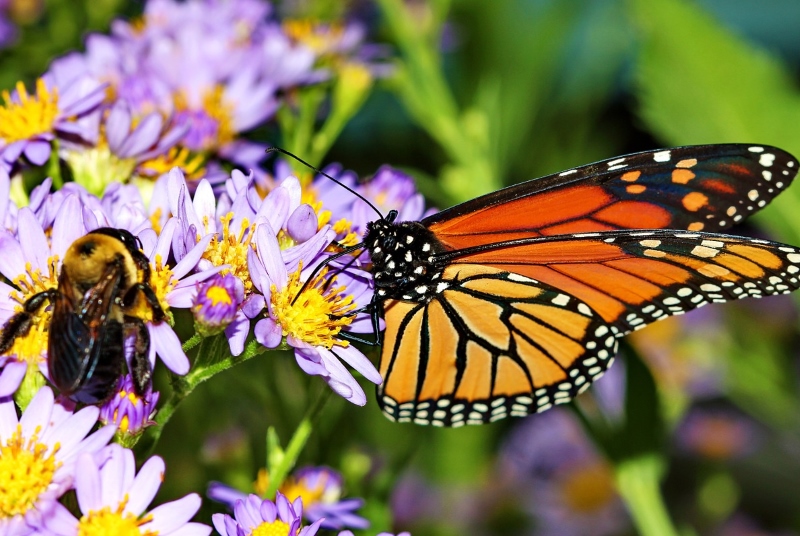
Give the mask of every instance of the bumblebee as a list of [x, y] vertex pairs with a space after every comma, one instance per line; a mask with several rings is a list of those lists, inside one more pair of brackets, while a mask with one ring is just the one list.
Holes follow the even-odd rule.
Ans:
[[66, 251], [56, 287], [33, 295], [23, 305], [23, 310], [10, 318], [0, 335], [0, 356], [8, 351], [17, 337], [26, 335], [31, 327], [34, 315], [48, 300], [52, 307], [52, 317], [48, 331], [48, 365], [50, 380], [62, 393], [79, 402], [93, 404], [107, 400], [113, 393], [126, 365], [126, 336], [133, 339], [132, 353], [128, 367], [133, 378], [134, 390], [142, 396], [150, 383], [151, 371], [149, 356], [150, 339], [145, 323], [134, 311], [142, 300], [151, 308], [153, 321], [160, 322], [166, 317], [150, 285], [150, 263], [140, 248], [139, 239], [126, 230], [111, 228], [98, 228], [75, 241]]

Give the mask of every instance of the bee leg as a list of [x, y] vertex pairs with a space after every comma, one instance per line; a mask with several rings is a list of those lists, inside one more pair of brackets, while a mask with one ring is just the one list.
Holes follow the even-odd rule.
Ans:
[[166, 316], [155, 293], [150, 286], [143, 283], [137, 283], [130, 288], [125, 294], [122, 299], [122, 306], [126, 308], [131, 306], [134, 304], [140, 290], [153, 311], [153, 319], [157, 322], [162, 321]]
[[135, 335], [134, 352], [131, 358], [130, 367], [130, 371], [133, 381], [134, 388], [137, 395], [144, 396], [152, 378], [152, 369], [149, 359], [150, 339], [148, 330], [145, 324], [140, 318], [132, 316], [125, 316], [125, 321], [126, 327], [131, 328], [135, 331]]
[[26, 335], [31, 328], [32, 316], [43, 304], [45, 300], [51, 300], [57, 290], [55, 289], [50, 289], [31, 296], [23, 305], [23, 311], [15, 314], [10, 318], [3, 328], [0, 338], [0, 355], [5, 354], [11, 347], [14, 341], [17, 337]]

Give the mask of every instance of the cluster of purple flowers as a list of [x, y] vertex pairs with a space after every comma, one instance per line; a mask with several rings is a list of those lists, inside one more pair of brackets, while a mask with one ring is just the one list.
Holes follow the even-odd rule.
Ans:
[[[355, 244], [374, 215], [368, 204], [321, 176], [299, 180], [282, 161], [271, 171], [259, 167], [265, 146], [246, 140], [242, 134], [269, 121], [305, 87], [326, 87], [334, 93], [338, 77], [359, 80], [381, 74], [358, 23], [324, 23], [276, 18], [265, 0], [149, 0], [140, 21], [115, 21], [110, 35], [89, 35], [85, 51], [58, 58], [32, 88], [19, 84], [0, 98], [0, 325], [5, 325], [33, 295], [56, 288], [66, 251], [75, 240], [101, 227], [123, 229], [135, 235], [151, 267], [148, 284], [167, 318], [157, 320], [145, 306], [134, 311], [149, 332], [151, 367], [159, 360], [175, 375], [186, 375], [192, 367], [175, 325], [175, 308], [193, 313], [195, 339], [224, 336], [232, 356], [288, 346], [303, 372], [322, 377], [333, 391], [354, 404], [365, 405], [367, 397], [350, 368], [375, 385], [382, 380], [375, 366], [341, 334], [373, 332], [373, 322], [363, 310], [373, 297], [372, 281], [363, 256], [326, 264], [339, 243]], [[165, 472], [162, 460], [151, 457], [136, 475], [133, 453], [110, 441], [132, 446], [157, 415], [159, 392], [137, 393], [130, 374], [119, 379], [114, 394], [100, 406], [80, 409], [45, 386], [52, 307], [48, 303], [31, 313], [30, 328], [17, 336], [0, 360], [0, 463], [19, 476], [19, 489], [5, 485], [0, 493], [0, 532], [5, 534], [150, 533], [183, 535], [208, 534], [212, 528], [189, 522], [201, 503], [194, 494], [145, 512]], [[301, 470], [286, 484], [274, 502], [240, 495], [230, 501], [235, 517], [218, 515], [213, 522], [221, 534], [250, 534], [258, 525], [271, 523], [288, 535], [314, 535], [319, 528], [366, 528], [367, 521], [356, 514], [361, 499], [341, 499], [342, 477], [331, 469]], [[401, 220], [422, 217], [425, 204], [408, 176], [386, 167], [364, 186], [354, 174], [332, 167], [327, 170], [383, 210], [401, 209]], [[82, 518], [76, 519], [58, 500], [69, 489], [75, 489]], [[17, 424], [15, 404], [25, 412]], [[96, 422], [104, 427], [87, 436]]]
[[265, 0], [189, 0], [150, 0], [141, 18], [134, 22], [115, 20], [110, 35], [94, 34], [87, 37], [85, 53], [72, 53], [56, 60], [31, 92], [20, 83], [13, 93], [3, 93], [5, 105], [0, 107], [0, 166], [12, 174], [31, 166], [41, 166], [55, 156], [68, 163], [72, 178], [93, 193], [100, 194], [108, 183], [153, 179], [177, 166], [192, 180], [205, 177], [215, 185], [226, 180], [225, 163], [256, 169], [266, 146], [245, 140], [241, 134], [269, 122], [297, 88], [326, 83], [355, 69], [368, 78], [381, 72], [380, 64], [373, 61], [371, 47], [364, 44], [364, 29], [356, 22], [322, 24], [301, 20], [278, 20]]

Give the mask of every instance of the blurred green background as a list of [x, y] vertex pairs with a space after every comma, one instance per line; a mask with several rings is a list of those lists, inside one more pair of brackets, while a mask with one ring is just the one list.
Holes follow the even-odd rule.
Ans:
[[[365, 497], [364, 513], [377, 529], [411, 530], [415, 536], [514, 534], [659, 534], [659, 517], [667, 516], [678, 534], [800, 534], [800, 420], [798, 416], [798, 323], [796, 301], [780, 297], [716, 307], [659, 323], [633, 336], [615, 375], [579, 399], [576, 411], [452, 431], [389, 423], [371, 400], [363, 410], [332, 397], [300, 462], [330, 465], [345, 472], [347, 495]], [[399, 60], [397, 74], [381, 82], [325, 158], [367, 175], [386, 162], [410, 171], [434, 206], [444, 207], [504, 185], [629, 152], [686, 144], [745, 142], [776, 145], [800, 156], [800, 93], [798, 87], [800, 3], [795, 0], [526, 0], [382, 1], [352, 5], [373, 24], [374, 38], [391, 46]], [[212, 479], [247, 489], [264, 463], [266, 427], [275, 426], [284, 443], [324, 384], [299, 372], [291, 355], [270, 354], [250, 361], [201, 386], [181, 407], [156, 448], [168, 463], [163, 499], [203, 490]], [[18, 79], [30, 84], [55, 56], [80, 47], [86, 31], [107, 32], [112, 18], [139, 15], [144, 4], [117, 0], [11, 0], [11, 17], [19, 26], [19, 41], [0, 52], [0, 88], [9, 90]], [[800, 244], [800, 188], [797, 184], [737, 232]], [[206, 502], [202, 519], [220, 508]], [[526, 444], [539, 458], [525, 460]], [[413, 42], [430, 44], [420, 52]]]

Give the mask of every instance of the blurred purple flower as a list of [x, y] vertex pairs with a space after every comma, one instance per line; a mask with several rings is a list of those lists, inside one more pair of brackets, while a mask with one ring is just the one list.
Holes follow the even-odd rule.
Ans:
[[676, 441], [682, 451], [713, 461], [722, 461], [740, 458], [754, 452], [759, 446], [763, 435], [755, 422], [732, 408], [723, 408], [705, 409], [701, 407], [697, 407], [690, 410], [678, 426], [676, 432]]
[[20, 81], [13, 95], [6, 91], [2, 93], [5, 104], [0, 107], [0, 165], [9, 171], [22, 155], [35, 166], [42, 166], [50, 157], [52, 140], [60, 136], [76, 139], [85, 139], [90, 135], [77, 120], [98, 107], [103, 102], [105, 87], [96, 80], [86, 76], [76, 76], [59, 68], [54, 64], [49, 72], [37, 81], [35, 94], [29, 95]]
[[190, 494], [180, 499], [162, 504], [148, 512], [147, 508], [155, 496], [164, 478], [165, 465], [160, 457], [154, 456], [147, 460], [137, 473], [133, 452], [113, 443], [107, 449], [102, 463], [90, 455], [82, 454], [77, 459], [75, 475], [75, 486], [78, 505], [82, 515], [79, 520], [63, 505], [57, 504], [53, 512], [44, 519], [47, 529], [56, 536], [75, 536], [79, 534], [110, 534], [131, 533], [190, 536], [205, 536], [211, 533], [211, 527], [190, 521], [201, 506], [201, 498], [196, 494]]
[[613, 470], [597, 452], [571, 414], [565, 410], [557, 408], [526, 418], [517, 425], [502, 448], [499, 461], [501, 474], [505, 475], [507, 484], [514, 487], [521, 506], [531, 513], [536, 521], [536, 534], [565, 536], [591, 534], [600, 536], [618, 534], [630, 525], [623, 505], [615, 489]]

